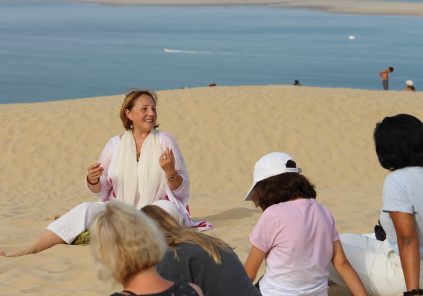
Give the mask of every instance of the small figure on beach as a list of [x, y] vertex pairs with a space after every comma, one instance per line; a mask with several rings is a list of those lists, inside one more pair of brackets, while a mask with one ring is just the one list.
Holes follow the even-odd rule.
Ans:
[[300, 80], [294, 80], [294, 81], [293, 85], [296, 86], [302, 86], [302, 84], [298, 81]]
[[162, 277], [157, 273], [156, 266], [162, 259], [166, 251], [167, 246], [163, 235], [155, 223], [143, 213], [133, 207], [117, 201], [113, 201], [105, 204], [105, 210], [98, 215], [90, 227], [92, 253], [97, 266], [99, 278], [107, 281], [110, 277], [122, 285], [124, 291], [111, 294], [111, 296], [144, 295], [182, 296], [191, 295], [203, 296], [202, 290], [196, 285], [185, 281], [170, 281]]
[[230, 246], [220, 239], [182, 227], [174, 218], [159, 207], [153, 205], [149, 205], [142, 208], [142, 212], [154, 220], [163, 232], [169, 248], [163, 259], [157, 266], [157, 270], [160, 275], [165, 278], [172, 281], [181, 280], [197, 284], [203, 291], [205, 295], [212, 296], [260, 296], [260, 293], [249, 279], [241, 262], [236, 254]]
[[411, 80], [407, 80], [406, 83], [406, 87], [405, 85], [404, 91], [408, 91], [415, 92], [416, 90], [414, 84], [415, 83]]
[[[6, 256], [19, 256], [39, 252], [58, 244], [71, 244], [79, 234], [85, 231], [92, 222], [95, 215], [104, 210], [104, 203], [113, 200], [118, 200], [130, 205], [139, 210], [146, 205], [155, 204], [161, 207], [175, 217], [178, 222], [187, 227], [202, 226], [206, 229], [212, 226], [204, 222], [193, 222], [188, 211], [189, 183], [188, 174], [182, 154], [175, 140], [169, 133], [158, 130], [156, 105], [157, 101], [156, 94], [147, 90], [133, 90], [126, 95], [120, 111], [120, 118], [125, 130], [123, 134], [112, 137], [105, 146], [97, 162], [89, 166], [86, 178], [86, 185], [89, 191], [97, 196], [99, 202], [85, 202], [78, 205], [59, 218], [48, 225], [46, 230], [39, 235], [31, 244], [17, 251], [10, 253]], [[6, 253], [0, 252], [0, 257]]]
[[386, 69], [379, 72], [379, 76], [380, 76], [382, 82], [383, 90], [389, 90], [389, 73], [391, 73], [395, 70], [394, 69], [391, 65], [390, 67]]
[[[423, 123], [416, 117], [406, 114], [401, 114], [390, 117], [385, 117], [381, 122], [377, 123], [374, 132], [375, 150], [381, 167], [391, 172], [386, 177], [383, 185], [382, 202], [379, 219], [381, 227], [384, 229], [385, 235], [380, 235], [381, 230], [378, 226], [379, 234], [375, 236], [347, 233], [340, 236], [346, 255], [362, 280], [368, 293], [372, 295], [388, 296], [407, 295], [423, 295], [423, 223]], [[330, 279], [338, 284], [344, 285], [335, 272], [331, 272]]]
[[294, 160], [290, 155], [280, 152], [274, 152], [265, 155], [256, 162], [253, 174], [253, 185], [244, 200], [253, 200], [255, 205], [264, 211], [250, 235], [251, 248], [244, 267], [253, 282], [264, 259], [266, 266], [265, 274], [256, 284], [264, 296], [283, 295], [327, 295], [329, 266], [331, 262], [348, 286], [354, 295], [367, 295], [363, 285], [358, 276], [345, 257], [333, 216], [328, 209], [316, 201], [316, 192], [313, 186], [306, 177], [302, 175]]

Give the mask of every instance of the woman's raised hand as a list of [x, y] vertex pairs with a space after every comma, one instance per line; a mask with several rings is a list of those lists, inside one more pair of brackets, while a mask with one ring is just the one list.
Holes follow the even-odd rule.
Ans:
[[94, 185], [98, 184], [99, 180], [103, 173], [103, 169], [104, 170], [100, 163], [96, 163], [89, 165], [88, 169], [87, 180], [89, 184]]
[[168, 148], [166, 148], [166, 149], [160, 156], [159, 162], [161, 167], [165, 173], [167, 178], [170, 178], [176, 175], [175, 162], [175, 161], [172, 149]]

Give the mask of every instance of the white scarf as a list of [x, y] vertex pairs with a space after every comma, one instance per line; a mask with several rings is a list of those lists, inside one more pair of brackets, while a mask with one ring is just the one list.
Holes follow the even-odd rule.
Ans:
[[150, 204], [162, 195], [166, 195], [166, 185], [164, 174], [159, 164], [159, 160], [162, 150], [158, 137], [158, 133], [154, 128], [143, 142], [140, 157], [138, 163], [136, 160], [136, 145], [133, 134], [130, 130], [125, 132], [121, 138], [119, 145], [115, 152], [114, 163], [113, 167], [114, 173], [118, 178], [118, 190], [116, 199], [134, 207], [139, 210], [144, 206]]

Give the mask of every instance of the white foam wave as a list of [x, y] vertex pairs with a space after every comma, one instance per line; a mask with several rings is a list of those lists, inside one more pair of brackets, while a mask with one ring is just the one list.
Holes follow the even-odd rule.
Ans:
[[187, 54], [211, 54], [211, 52], [209, 51], [198, 51], [186, 50], [174, 49], [164, 48], [164, 52], [169, 53]]

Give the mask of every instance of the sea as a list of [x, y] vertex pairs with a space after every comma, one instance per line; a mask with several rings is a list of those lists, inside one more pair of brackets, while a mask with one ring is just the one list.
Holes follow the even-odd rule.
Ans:
[[276, 8], [261, 6], [188, 6], [177, 7], [113, 6], [85, 3], [52, 2], [48, 3], [30, 2], [0, 2], [0, 103], [34, 102], [122, 94], [132, 88], [147, 88], [153, 90], [175, 89], [207, 86], [212, 83], [223, 86], [254, 85], [290, 85], [295, 79], [307, 86], [379, 90], [381, 86], [378, 72], [392, 65], [395, 71], [391, 74], [391, 90], [402, 90], [406, 80], [413, 80], [418, 92], [423, 86], [423, 17], [336, 14], [317, 11]]

